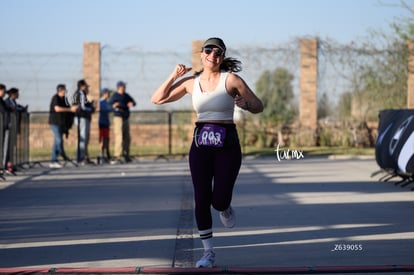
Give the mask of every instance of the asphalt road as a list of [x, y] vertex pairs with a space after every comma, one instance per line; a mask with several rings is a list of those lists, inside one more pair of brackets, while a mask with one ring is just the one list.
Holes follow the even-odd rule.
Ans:
[[[16, 267], [57, 268], [71, 267], [100, 268], [135, 267], [145, 270], [151, 268], [190, 268], [201, 255], [202, 251], [193, 216], [192, 186], [187, 161], [167, 160], [139, 161], [123, 165], [86, 166], [77, 168], [69, 166], [62, 169], [43, 168], [38, 166], [19, 173], [0, 185], [0, 268]], [[252, 159], [245, 159], [234, 192], [233, 205], [237, 215], [237, 226], [233, 229], [224, 229], [219, 220], [218, 213], [214, 211], [214, 241], [216, 252], [216, 263], [218, 267], [250, 269], [297, 267], [374, 267], [414, 265], [414, 194], [409, 186], [403, 188], [391, 182], [379, 182], [377, 177], [371, 179], [371, 173], [379, 169], [374, 159], [343, 159], [311, 158], [305, 157], [298, 160], [279, 160], [275, 157]]]

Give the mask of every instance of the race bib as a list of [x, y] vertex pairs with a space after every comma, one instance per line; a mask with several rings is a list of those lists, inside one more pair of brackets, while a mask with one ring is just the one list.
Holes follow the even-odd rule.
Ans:
[[199, 129], [198, 133], [196, 136], [196, 140], [198, 145], [208, 146], [213, 147], [223, 147], [226, 135], [226, 128], [224, 127], [212, 124], [206, 124], [200, 129]]

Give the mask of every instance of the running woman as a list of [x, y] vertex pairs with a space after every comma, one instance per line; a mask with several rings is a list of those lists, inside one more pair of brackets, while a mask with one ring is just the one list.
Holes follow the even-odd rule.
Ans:
[[233, 188], [240, 170], [242, 157], [240, 145], [235, 123], [233, 119], [235, 105], [252, 113], [259, 113], [263, 111], [263, 105], [261, 101], [248, 86], [244, 80], [235, 73], [241, 71], [241, 62], [233, 58], [226, 57], [226, 46], [221, 38], [210, 38], [205, 41], [201, 50], [202, 71], [194, 75], [179, 79], [193, 69], [179, 63], [170, 75], [153, 94], [152, 99], [153, 104], [163, 104], [179, 100], [187, 93], [192, 95], [192, 102], [197, 115], [197, 119], [194, 132], [194, 136], [189, 154], [189, 162], [194, 191], [196, 222], [204, 250], [202, 258], [196, 262], [196, 267], [213, 267], [215, 260], [212, 239], [213, 235], [211, 207], [217, 210], [224, 227], [233, 228], [235, 224], [235, 212], [231, 206]]

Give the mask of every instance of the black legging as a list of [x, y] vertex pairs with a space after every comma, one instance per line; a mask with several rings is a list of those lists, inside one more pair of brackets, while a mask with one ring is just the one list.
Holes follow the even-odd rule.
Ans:
[[[197, 146], [193, 137], [193, 142], [189, 154], [189, 162], [194, 189], [195, 205], [195, 213], [198, 230], [204, 230], [212, 228], [211, 206], [220, 211], [226, 210], [231, 204], [233, 188], [241, 166], [242, 155], [236, 128], [235, 124], [219, 124], [226, 128], [227, 133], [223, 148], [218, 148], [203, 146]], [[197, 123], [195, 128], [202, 127], [203, 123]]]

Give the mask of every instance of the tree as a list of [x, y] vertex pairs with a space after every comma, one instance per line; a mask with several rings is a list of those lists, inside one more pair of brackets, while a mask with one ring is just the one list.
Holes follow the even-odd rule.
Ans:
[[[338, 70], [338, 74], [344, 74], [349, 82], [347, 90], [352, 93], [351, 100], [352, 104], [351, 113], [352, 119], [361, 122], [369, 120], [377, 120], [380, 109], [397, 108], [405, 108], [407, 95], [407, 60], [408, 54], [406, 42], [396, 33], [392, 34], [385, 34], [377, 31], [372, 33], [365, 39], [361, 39], [357, 44], [353, 42], [348, 45], [331, 47], [336, 49], [330, 52], [340, 55], [339, 64], [343, 69]], [[344, 112], [339, 116], [344, 116]]]
[[402, 18], [396, 20], [396, 22], [392, 23], [391, 26], [399, 37], [405, 41], [410, 40], [414, 40], [414, 8], [409, 4], [405, 1], [401, 0], [399, 4], [395, 5], [398, 6], [406, 10], [410, 15], [411, 16]]
[[261, 75], [256, 83], [256, 91], [259, 97], [263, 99], [264, 103], [264, 110], [260, 117], [273, 125], [277, 125], [283, 122], [288, 122], [292, 120], [294, 116], [294, 113], [291, 102], [294, 97], [292, 82], [294, 78], [292, 74], [283, 68], [277, 68], [272, 72], [266, 71]]
[[407, 90], [407, 48], [405, 43], [401, 41], [395, 41], [379, 54], [373, 54], [371, 62], [360, 69], [353, 82], [352, 105], [352, 116], [360, 121], [376, 120], [378, 116], [378, 112], [382, 109], [397, 108], [405, 108], [406, 104]]
[[294, 78], [292, 74], [287, 69], [281, 68], [277, 68], [273, 71], [264, 71], [257, 81], [256, 84], [256, 94], [262, 99], [264, 106], [264, 111], [259, 116], [259, 122], [262, 141], [262, 146], [268, 146], [267, 141], [267, 133], [271, 134], [275, 131], [279, 133], [279, 138], [283, 124], [290, 122], [294, 119], [296, 112], [292, 102], [294, 98], [293, 87], [292, 82]]
[[352, 93], [350, 92], [343, 92], [340, 97], [336, 108], [340, 119], [343, 120], [345, 120], [351, 117], [352, 97]]
[[332, 110], [330, 101], [327, 94], [325, 93], [323, 93], [321, 97], [320, 97], [318, 101], [317, 114], [318, 119], [326, 118], [328, 117], [332, 114]]
[[364, 50], [363, 52], [371, 55], [371, 61], [358, 68], [357, 75], [353, 80], [352, 107], [354, 112], [358, 113], [357, 119], [368, 120], [377, 120], [380, 109], [401, 108], [406, 108], [407, 92], [407, 80], [408, 70], [407, 66], [408, 54], [408, 50], [406, 40], [414, 40], [414, 10], [411, 4], [401, 0], [399, 3], [387, 4], [387, 6], [399, 7], [404, 9], [408, 12], [408, 16], [395, 19], [391, 26], [394, 33], [390, 34], [384, 34], [382, 30], [372, 31], [371, 35], [363, 45]]

